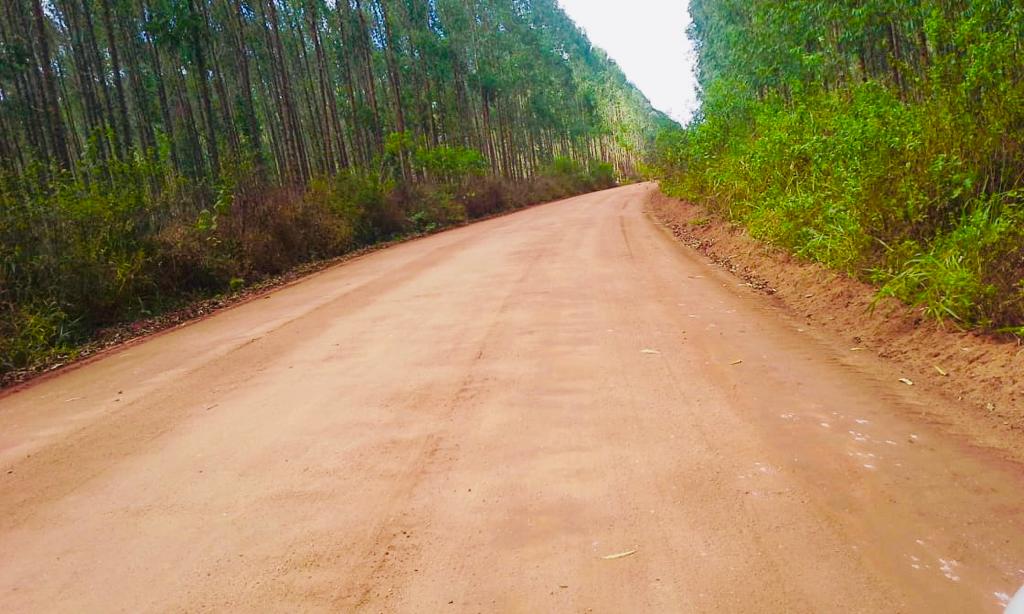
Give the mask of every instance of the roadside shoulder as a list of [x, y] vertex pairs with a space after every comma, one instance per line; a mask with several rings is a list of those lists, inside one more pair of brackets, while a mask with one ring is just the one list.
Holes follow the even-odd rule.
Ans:
[[851, 360], [871, 353], [892, 366], [892, 378], [932, 391], [950, 402], [930, 410], [931, 418], [975, 444], [994, 449], [1016, 459], [1024, 458], [1024, 346], [1019, 339], [1000, 338], [980, 333], [955, 330], [949, 325], [926, 318], [919, 311], [890, 298], [875, 301], [875, 288], [843, 274], [804, 260], [752, 238], [746, 231], [691, 204], [666, 196], [655, 186], [646, 194], [645, 211], [681, 242], [744, 281], [751, 288], [774, 297], [810, 329], [826, 334], [838, 352], [849, 353]]

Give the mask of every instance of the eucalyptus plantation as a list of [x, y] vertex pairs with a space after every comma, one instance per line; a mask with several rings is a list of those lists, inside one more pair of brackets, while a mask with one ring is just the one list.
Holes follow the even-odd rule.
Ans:
[[312, 259], [327, 257], [398, 235], [429, 230], [516, 206], [614, 184], [616, 179], [635, 176], [660, 124], [667, 122], [551, 0], [5, 0], [0, 15], [0, 372], [68, 352], [99, 327], [156, 312], [191, 298], [235, 287]]

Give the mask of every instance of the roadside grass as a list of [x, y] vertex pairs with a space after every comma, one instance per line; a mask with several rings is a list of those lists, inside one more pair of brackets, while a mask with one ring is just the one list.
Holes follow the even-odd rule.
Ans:
[[[1003, 130], [1008, 126], [1024, 126], [1024, 105], [1009, 107], [997, 101], [975, 113], [964, 113], [964, 93], [951, 92], [920, 101], [904, 101], [880, 84], [869, 82], [837, 91], [812, 93], [790, 103], [774, 97], [759, 102], [721, 99], [709, 91], [703, 122], [662, 140], [660, 171], [663, 190], [746, 226], [755, 237], [877, 285], [880, 297], [891, 296], [921, 308], [928, 317], [951, 320], [959, 325], [1020, 334], [1024, 327], [1024, 179], [1011, 171], [1021, 166], [1024, 149], [1019, 130]], [[1006, 98], [1024, 101], [1022, 85]]]
[[117, 164], [118, 178], [56, 175], [41, 167], [35, 175], [0, 175], [0, 380], [6, 374], [70, 360], [103, 329], [169, 312], [205, 298], [236, 292], [304, 264], [334, 258], [365, 247], [446, 228], [494, 214], [615, 185], [612, 167], [597, 162], [586, 167], [570, 160], [556, 160], [536, 178], [515, 182], [487, 175], [480, 154], [460, 147], [418, 152], [417, 182], [399, 182], [384, 175], [356, 172], [316, 178], [304, 187], [268, 187], [256, 168], [241, 164], [217, 186], [194, 184], [142, 159]]

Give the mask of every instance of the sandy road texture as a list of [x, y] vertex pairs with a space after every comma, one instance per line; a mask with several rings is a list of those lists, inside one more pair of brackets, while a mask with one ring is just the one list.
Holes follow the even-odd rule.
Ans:
[[876, 370], [848, 364], [833, 348], [804, 334], [784, 312], [673, 241], [642, 212], [644, 184], [553, 203], [378, 252], [179, 330], [163, 334], [0, 399], [0, 611], [683, 612], [993, 612], [1024, 583], [1024, 470], [946, 434], [920, 417], [921, 409], [939, 401]]

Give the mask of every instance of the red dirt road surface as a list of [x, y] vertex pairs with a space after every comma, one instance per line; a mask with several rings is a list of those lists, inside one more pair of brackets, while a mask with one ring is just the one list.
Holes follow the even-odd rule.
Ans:
[[924, 422], [921, 409], [942, 401], [884, 371], [848, 364], [832, 347], [806, 336], [787, 313], [674, 241], [642, 213], [646, 184], [556, 202], [377, 252], [191, 325], [138, 343], [0, 398], [0, 611], [50, 611], [685, 612], [997, 612], [1024, 581], [1024, 473], [1021, 466]]

